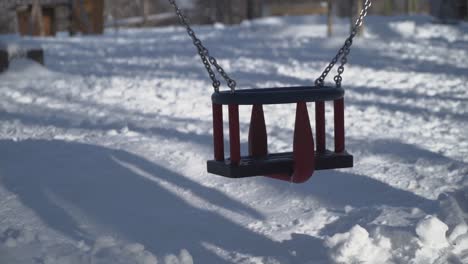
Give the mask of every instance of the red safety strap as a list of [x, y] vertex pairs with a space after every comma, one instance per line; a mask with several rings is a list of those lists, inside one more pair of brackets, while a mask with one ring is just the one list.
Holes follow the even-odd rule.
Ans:
[[293, 149], [293, 156], [294, 162], [292, 174], [284, 174], [272, 175], [266, 176], [277, 179], [297, 183], [301, 183], [305, 182], [313, 175], [315, 168], [315, 160], [314, 141], [306, 104], [305, 102], [297, 102]]
[[296, 121], [295, 126], [293, 147], [294, 167], [294, 171], [292, 177], [292, 182], [297, 183], [302, 183], [306, 181], [311, 177], [314, 172], [315, 168], [315, 164], [314, 141], [306, 104], [305, 102], [297, 102], [296, 117]]

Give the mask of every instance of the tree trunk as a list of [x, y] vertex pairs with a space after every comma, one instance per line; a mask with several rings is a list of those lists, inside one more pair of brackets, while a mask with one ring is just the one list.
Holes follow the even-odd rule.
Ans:
[[[360, 15], [361, 11], [363, 8], [363, 0], [357, 0], [356, 3], [356, 16], [354, 20], [353, 25], [353, 27], [356, 20]], [[357, 34], [358, 36], [362, 36], [364, 29], [364, 24], [362, 24], [358, 30]]]
[[226, 21], [227, 23], [225, 24], [233, 24], [233, 16], [232, 1], [230, 0], [225, 1], [227, 2], [225, 6]]
[[255, 17], [255, 13], [254, 0], [246, 0], [246, 16], [247, 20], [251, 20]]
[[328, 0], [327, 11], [327, 36], [330, 37], [332, 36], [333, 32], [333, 0]]
[[148, 0], [141, 0], [141, 8], [142, 22], [142, 26], [146, 26], [148, 24], [149, 8], [149, 4]]
[[[355, 25], [356, 21], [360, 15], [360, 13], [363, 8], [363, 0], [353, 0], [351, 1], [350, 16], [350, 31], [351, 33]], [[363, 26], [365, 25], [363, 25], [358, 29], [357, 36], [361, 36], [363, 32], [364, 27]]]
[[34, 0], [32, 5], [31, 16], [31, 24], [32, 34], [30, 35], [34, 35], [45, 36], [45, 27], [44, 29], [42, 10], [39, 0]]
[[256, 7], [257, 9], [257, 17], [262, 17], [263, 15], [263, 0], [258, 0]]
[[224, 22], [223, 19], [223, 8], [222, 10], [223, 3], [221, 3], [225, 1], [217, 0], [219, 1], [215, 1], [215, 22]]
[[406, 8], [407, 14], [417, 13], [415, 12], [417, 12], [419, 8], [419, 4], [418, 0], [406, 0]]
[[350, 22], [349, 21], [350, 25], [350, 32], [352, 32], [354, 23], [354, 10], [353, 12], [355, 5], [355, 1], [357, 0], [350, 0], [349, 16]]
[[394, 2], [393, 0], [384, 0], [384, 11], [385, 15], [392, 15], [393, 12]]

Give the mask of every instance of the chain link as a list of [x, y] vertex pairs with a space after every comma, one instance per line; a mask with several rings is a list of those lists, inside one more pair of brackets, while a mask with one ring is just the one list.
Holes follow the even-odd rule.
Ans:
[[[235, 92], [236, 84], [235, 80], [231, 79], [224, 69], [220, 66], [215, 57], [211, 56], [207, 48], [202, 43], [190, 26], [187, 19], [178, 6], [175, 0], [168, 0], [170, 4], [174, 7], [176, 13], [181, 24], [185, 27], [188, 34], [191, 38], [195, 47], [196, 47], [199, 55], [211, 79], [215, 91], [219, 93], [219, 88], [221, 84], [211, 66], [213, 66], [226, 82], [231, 91]], [[326, 78], [335, 65], [340, 61], [340, 66], [338, 67], [337, 74], [334, 78], [337, 87], [341, 87], [342, 77], [343, 72], [344, 74], [345, 66], [348, 62], [347, 57], [350, 53], [354, 38], [357, 34], [360, 27], [362, 26], [364, 19], [367, 15], [368, 10], [372, 4], [371, 0], [366, 0], [363, 8], [351, 31], [350, 35], [346, 40], [343, 46], [325, 69], [319, 78], [316, 79], [315, 84], [320, 87], [323, 86]]]
[[315, 82], [316, 86], [320, 87], [324, 86], [325, 79], [329, 73], [340, 59], [340, 65], [338, 68], [338, 74], [334, 78], [335, 83], [337, 87], [341, 87], [342, 80], [342, 76], [341, 76], [344, 72], [347, 62], [347, 57], [350, 53], [354, 38], [357, 34], [359, 29], [362, 25], [365, 17], [367, 16], [368, 10], [372, 4], [371, 0], [366, 0], [358, 18], [355, 23], [351, 31], [350, 36], [346, 40], [343, 46], [325, 69], [319, 78], [317, 78]]
[[231, 79], [224, 69], [220, 66], [215, 57], [211, 56], [208, 50], [202, 43], [200, 39], [196, 35], [192, 28], [191, 28], [187, 19], [178, 6], [175, 0], [168, 0], [171, 5], [173, 6], [181, 24], [185, 27], [188, 34], [191, 38], [195, 47], [196, 47], [199, 55], [212, 81], [212, 85], [215, 91], [215, 92], [219, 92], [219, 88], [221, 84], [212, 68], [212, 65], [216, 70], [223, 78], [226, 82], [231, 91], [234, 92], [237, 84], [233, 79]]

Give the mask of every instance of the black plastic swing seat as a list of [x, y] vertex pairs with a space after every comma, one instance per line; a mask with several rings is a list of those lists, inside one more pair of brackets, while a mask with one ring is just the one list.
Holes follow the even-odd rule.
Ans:
[[261, 105], [270, 104], [285, 104], [301, 102], [329, 101], [343, 98], [344, 94], [344, 90], [340, 87], [322, 86], [324, 87], [310, 86], [295, 86], [291, 87], [263, 88], [235, 90], [235, 92], [227, 91], [222, 91], [213, 93], [212, 98], [212, 102], [216, 104], [228, 105], [229, 104], [246, 105], [263, 104]]
[[[207, 166], [208, 172], [214, 174], [230, 178], [241, 178], [252, 177], [262, 175], [283, 174], [291, 174], [293, 170], [294, 161], [292, 152], [288, 152], [284, 153], [274, 153], [262, 158], [254, 158], [250, 156], [245, 156], [241, 157], [240, 163], [236, 165], [231, 164], [230, 160], [221, 161], [211, 160], [207, 161]], [[315, 153], [315, 170], [323, 170], [345, 168], [349, 168], [353, 167], [353, 156], [346, 152], [340, 153], [336, 153], [328, 150], [323, 153]]]

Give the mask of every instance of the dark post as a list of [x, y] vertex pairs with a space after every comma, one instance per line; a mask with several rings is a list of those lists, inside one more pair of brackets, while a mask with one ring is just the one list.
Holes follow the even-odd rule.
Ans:
[[229, 125], [230, 147], [230, 154], [231, 164], [236, 165], [238, 165], [240, 161], [240, 147], [239, 114], [239, 106], [235, 104], [231, 104], [228, 106], [229, 110]]
[[336, 153], [340, 153], [344, 152], [345, 148], [345, 139], [344, 118], [344, 100], [343, 98], [334, 101], [334, 121], [335, 143], [335, 151]]
[[316, 119], [316, 138], [317, 144], [316, 148], [318, 153], [324, 153], [326, 150], [326, 137], [325, 116], [325, 102], [321, 101], [323, 102], [317, 102], [315, 103], [316, 111], [315, 109]]
[[224, 159], [224, 145], [223, 124], [223, 116], [222, 105], [218, 104], [214, 104], [212, 105], [213, 117], [213, 130], [214, 152], [214, 157], [216, 161], [223, 161]]

